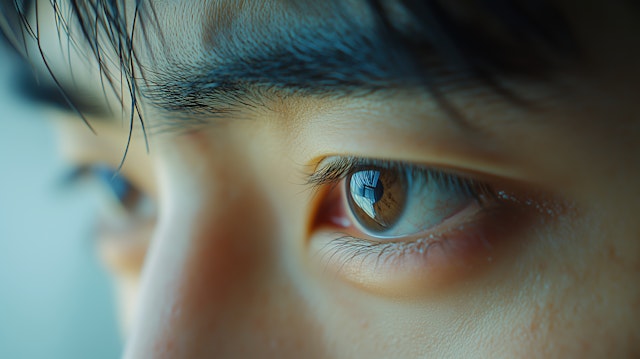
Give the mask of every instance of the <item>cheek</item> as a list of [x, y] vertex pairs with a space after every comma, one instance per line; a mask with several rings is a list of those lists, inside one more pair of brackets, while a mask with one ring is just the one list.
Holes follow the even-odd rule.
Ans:
[[[533, 352], [542, 357], [629, 357], [629, 353], [639, 353], [637, 326], [640, 301], [640, 288], [635, 284], [640, 273], [634, 239], [629, 236], [628, 228], [613, 228], [602, 223], [610, 223], [610, 217], [616, 211], [607, 211], [608, 215], [594, 215], [597, 211], [582, 214], [568, 226], [554, 229], [555, 238], [547, 238], [548, 243], [554, 243], [542, 251], [546, 257], [536, 257], [535, 264], [528, 266], [529, 274], [518, 292], [502, 294], [501, 298], [510, 298], [510, 303], [500, 299], [494, 302], [500, 325], [495, 332], [499, 335], [482, 336], [480, 343], [495, 342], [506, 357], [531, 357]], [[637, 270], [630, 270], [633, 262]]]
[[300, 222], [299, 218], [288, 218], [292, 213], [281, 213], [272, 202], [271, 193], [263, 190], [264, 182], [247, 172], [245, 161], [229, 156], [224, 160], [204, 159], [200, 150], [185, 153], [184, 158], [176, 151], [172, 159], [159, 162], [157, 177], [161, 179], [161, 197], [160, 214], [151, 249], [148, 254], [141, 285], [141, 305], [130, 351], [136, 354], [153, 352], [158, 357], [206, 357], [234, 353], [235, 357], [268, 357], [273, 354], [310, 352], [322, 357], [321, 338], [310, 310], [300, 296], [288, 264], [291, 256], [289, 247], [282, 244], [295, 240], [286, 220]]

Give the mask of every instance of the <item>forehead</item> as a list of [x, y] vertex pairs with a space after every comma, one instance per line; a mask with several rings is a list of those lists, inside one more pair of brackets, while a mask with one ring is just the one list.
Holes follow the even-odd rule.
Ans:
[[[113, 40], [113, 34], [127, 36], [134, 32], [133, 40], [139, 56], [146, 57], [146, 52], [163, 54], [155, 60], [166, 58], [183, 62], [232, 51], [250, 51], [258, 47], [277, 46], [277, 42], [313, 31], [316, 36], [327, 36], [333, 33], [343, 34], [355, 31], [365, 32], [373, 30], [371, 4], [381, 4], [400, 27], [408, 12], [402, 4], [421, 3], [420, 1], [370, 0], [328, 0], [324, 1], [302, 0], [208, 0], [204, 1], [172, 0], [122, 0], [112, 2], [101, 2], [96, 6], [93, 1], [71, 2], [87, 9], [99, 9], [80, 11], [80, 18], [90, 39], [94, 37], [104, 44]], [[574, 25], [586, 25], [593, 30], [593, 20], [598, 20], [598, 31], [591, 31], [588, 35], [595, 36], [598, 32], [602, 38], [609, 31], [602, 31], [617, 22], [629, 23], [628, 18], [637, 8], [631, 1], [609, 2], [602, 1], [585, 3], [569, 0], [541, 2], [543, 10], [549, 4], [568, 17]], [[435, 2], [447, 12], [476, 26], [480, 23], [500, 22], [496, 16], [500, 11], [512, 13], [514, 9], [526, 9], [517, 5], [528, 1], [517, 1], [505, 2], [511, 7], [504, 11], [503, 4], [494, 9], [495, 14], [479, 11], [488, 9], [491, 2], [477, 2], [465, 0], [456, 0], [444, 2]], [[50, 7], [47, 0], [37, 0], [45, 7]], [[436, 24], [439, 20], [434, 12], [432, 19]], [[72, 11], [61, 11], [63, 18]], [[417, 18], [424, 21], [429, 20], [418, 14]], [[93, 36], [94, 32], [101, 32], [103, 36]], [[123, 25], [113, 26], [117, 21], [122, 21]], [[78, 39], [84, 35], [78, 30]], [[117, 47], [124, 44], [111, 44]], [[424, 24], [427, 28], [432, 24]]]
[[[148, 61], [155, 60], [154, 65], [192, 63], [239, 55], [260, 49], [277, 47], [281, 41], [290, 41], [298, 37], [309, 38], [310, 32], [316, 37], [324, 37], [348, 35], [355, 32], [370, 33], [374, 31], [371, 4], [381, 4], [397, 27], [406, 26], [405, 19], [415, 15], [414, 19], [425, 22], [415, 36], [436, 39], [452, 24], [441, 24], [436, 12], [430, 18], [414, 13], [399, 4], [421, 4], [421, 1], [369, 0], [329, 0], [323, 1], [301, 0], [225, 0], [190, 1], [184, 0], [122, 0], [113, 2], [99, 2], [111, 4], [124, 3], [126, 10], [120, 9], [113, 10], [112, 5], [104, 5], [105, 11], [87, 11], [79, 16], [90, 39], [98, 26], [95, 22], [102, 22], [101, 36], [94, 36], [105, 45], [112, 45], [114, 51], [123, 46], [113, 39], [114, 22], [122, 20], [124, 24], [116, 30], [117, 36], [130, 36], [134, 31], [133, 40], [137, 60]], [[444, 9], [443, 13], [468, 23], [469, 28], [452, 30], [468, 33], [487, 28], [491, 31], [509, 21], [520, 21], [518, 11], [528, 7], [517, 5], [531, 3], [527, 1], [510, 1], [492, 10], [491, 1], [454, 0], [432, 3]], [[593, 30], [594, 19], [599, 24], [598, 31], [584, 31], [591, 37], [604, 34], [610, 38], [610, 31], [602, 31], [630, 13], [629, 2], [623, 1], [610, 4], [604, 1], [585, 4], [570, 0], [540, 2], [539, 11], [550, 6], [559, 9], [574, 25]], [[526, 24], [517, 30], [534, 30], [544, 24]], [[424, 29], [435, 30], [432, 34], [424, 34]], [[96, 6], [83, 5], [88, 9]], [[44, 4], [49, 1], [39, 0]]]

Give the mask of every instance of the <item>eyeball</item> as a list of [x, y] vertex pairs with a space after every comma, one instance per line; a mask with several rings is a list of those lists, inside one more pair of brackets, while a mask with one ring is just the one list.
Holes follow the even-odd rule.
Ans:
[[472, 189], [473, 183], [455, 176], [439, 172], [414, 170], [400, 166], [373, 167], [355, 171], [345, 179], [345, 194], [350, 214], [363, 232], [373, 237], [388, 238], [413, 235], [431, 229], [457, 213], [477, 203], [477, 192]]
[[356, 172], [350, 176], [346, 190], [349, 207], [358, 223], [368, 231], [383, 233], [395, 226], [403, 214], [407, 198], [407, 179], [402, 171], [379, 169], [371, 169]]

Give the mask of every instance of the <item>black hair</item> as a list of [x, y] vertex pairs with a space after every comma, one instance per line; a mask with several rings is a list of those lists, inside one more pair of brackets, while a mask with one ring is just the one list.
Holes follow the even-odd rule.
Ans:
[[[408, 61], [406, 65], [428, 82], [429, 77], [428, 70], [433, 64], [434, 55], [449, 67], [455, 68], [488, 83], [494, 83], [495, 74], [510, 74], [534, 77], [542, 76], [559, 63], [559, 59], [574, 58], [577, 53], [576, 45], [563, 14], [547, 0], [478, 0], [474, 1], [412, 0], [364, 0], [376, 16], [378, 35], [391, 40], [386, 44], [396, 44], [392, 50]], [[108, 82], [112, 82], [113, 75], [106, 71], [104, 65], [104, 54], [108, 52], [115, 53], [120, 62], [120, 68], [132, 91], [136, 91], [136, 61], [137, 55], [133, 40], [133, 32], [140, 31], [146, 33], [151, 25], [159, 34], [163, 30], [153, 24], [157, 21], [152, 1], [135, 0], [134, 19], [127, 19], [125, 0], [71, 0], [67, 2], [71, 10], [68, 19], [64, 17], [58, 0], [50, 0], [57, 13], [59, 30], [68, 32], [70, 26], [77, 25], [83, 38], [90, 47], [96, 60]], [[25, 52], [24, 38], [37, 36], [37, 29], [27, 21], [28, 12], [38, 5], [32, 0], [0, 0], [0, 7], [5, 15], [2, 22], [4, 33], [12, 39], [12, 45], [21, 52]], [[480, 21], [491, 24], [494, 29], [482, 29]], [[400, 11], [405, 18], [399, 21], [397, 15]]]

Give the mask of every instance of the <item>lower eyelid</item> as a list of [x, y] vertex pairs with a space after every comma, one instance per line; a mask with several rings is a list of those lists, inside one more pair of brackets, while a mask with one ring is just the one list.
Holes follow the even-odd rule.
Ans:
[[310, 250], [318, 264], [325, 271], [333, 272], [353, 285], [364, 290], [394, 297], [418, 295], [460, 283], [479, 275], [486, 269], [496, 266], [510, 249], [509, 243], [511, 239], [522, 239], [519, 235], [530, 229], [532, 217], [542, 215], [536, 209], [518, 204], [509, 203], [505, 205], [483, 209], [466, 222], [444, 232], [404, 241], [382, 242], [360, 238], [356, 238], [345, 233], [332, 232], [327, 229], [316, 234], [310, 243]]

